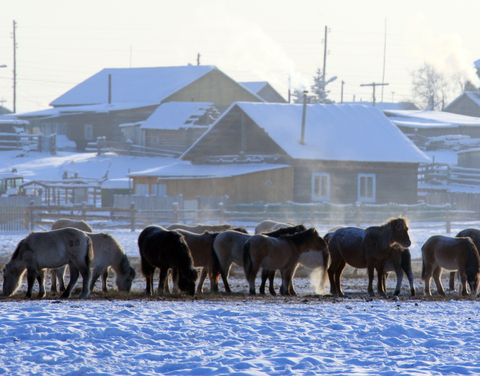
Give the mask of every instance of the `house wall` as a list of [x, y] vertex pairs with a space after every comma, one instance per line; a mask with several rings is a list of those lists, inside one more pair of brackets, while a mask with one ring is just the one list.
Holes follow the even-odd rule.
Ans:
[[193, 101], [198, 102], [212, 102], [221, 113], [233, 103], [238, 101], [257, 102], [262, 100], [218, 70], [212, 70], [212, 71], [177, 92], [166, 98], [163, 102], [170, 102], [174, 101], [187, 102]]
[[273, 170], [264, 171], [224, 178], [166, 179], [150, 176], [137, 176], [133, 178], [134, 192], [137, 184], [150, 184], [150, 194], [152, 191], [151, 186], [155, 184], [166, 184], [167, 190], [167, 195], [172, 196], [182, 194], [185, 200], [192, 200], [197, 199], [197, 196], [217, 196], [228, 195], [231, 202], [238, 203], [271, 202], [284, 202], [293, 200], [293, 168], [286, 167]]
[[464, 95], [460, 98], [459, 98], [450, 104], [445, 108], [445, 112], [455, 113], [457, 114], [478, 117], [480, 117], [480, 107], [467, 96]]
[[383, 163], [370, 163], [352, 162], [296, 160], [294, 164], [294, 202], [312, 202], [312, 172], [330, 173], [330, 202], [341, 204], [350, 204], [358, 201], [358, 174], [376, 174], [376, 198], [375, 203], [380, 204], [393, 202], [403, 204], [412, 204], [417, 203], [417, 164]]
[[194, 127], [196, 128], [191, 128], [175, 130], [169, 130], [147, 129], [145, 131], [145, 146], [166, 150], [184, 152], [209, 128], [207, 127]]

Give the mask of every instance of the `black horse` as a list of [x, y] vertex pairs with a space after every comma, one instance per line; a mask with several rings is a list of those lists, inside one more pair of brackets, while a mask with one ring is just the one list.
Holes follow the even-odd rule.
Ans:
[[198, 271], [193, 267], [194, 263], [191, 254], [182, 234], [174, 230], [170, 231], [158, 226], [151, 225], [145, 228], [139, 236], [138, 243], [141, 260], [141, 265], [142, 273], [146, 279], [146, 293], [151, 296], [153, 288], [153, 276], [156, 268], [160, 268], [160, 274], [158, 292], [160, 294], [164, 293], [169, 269], [172, 269], [174, 275], [178, 276], [178, 286], [181, 291], [193, 296], [195, 293], [195, 283], [198, 277]]

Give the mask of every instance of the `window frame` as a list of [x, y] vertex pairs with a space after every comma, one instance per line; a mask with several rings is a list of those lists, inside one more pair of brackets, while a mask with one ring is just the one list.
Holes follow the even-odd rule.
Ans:
[[[368, 173], [359, 173], [357, 179], [357, 200], [360, 202], [376, 202], [376, 174]], [[363, 198], [361, 194], [362, 188], [362, 178], [368, 179], [366, 181], [367, 186], [365, 188], [367, 192], [366, 193], [364, 197]], [[368, 183], [369, 179], [372, 179], [372, 193], [371, 198], [368, 194]]]
[[[327, 202], [330, 201], [330, 197], [331, 185], [330, 173], [322, 172], [313, 172], [312, 174], [311, 187], [311, 195], [312, 201], [323, 201]], [[316, 181], [318, 178], [323, 179], [325, 176], [327, 179], [327, 190], [326, 195], [316, 195], [315, 188]]]

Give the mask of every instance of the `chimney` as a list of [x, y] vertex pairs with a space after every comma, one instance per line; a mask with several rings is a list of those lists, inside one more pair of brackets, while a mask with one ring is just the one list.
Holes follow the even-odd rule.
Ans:
[[109, 74], [108, 77], [108, 104], [111, 104], [111, 93], [112, 95], [111, 90], [111, 74]]
[[301, 139], [300, 143], [303, 145], [305, 144], [304, 140], [305, 132], [306, 111], [307, 105], [307, 95], [308, 91], [304, 90], [306, 91], [303, 91], [304, 95], [303, 102], [302, 121], [301, 128]]

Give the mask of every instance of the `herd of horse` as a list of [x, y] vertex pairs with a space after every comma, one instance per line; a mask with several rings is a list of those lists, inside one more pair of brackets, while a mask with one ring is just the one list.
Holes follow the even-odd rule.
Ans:
[[[236, 228], [230, 225], [192, 225], [174, 224], [167, 226], [149, 225], [142, 230], [138, 238], [141, 272], [146, 282], [146, 295], [154, 294], [153, 278], [156, 269], [160, 269], [158, 294], [170, 293], [169, 274], [173, 283], [173, 292], [191, 295], [202, 292], [205, 279], [209, 276], [211, 292], [218, 292], [221, 277], [226, 294], [232, 292], [228, 280], [233, 263], [243, 268], [250, 295], [256, 294], [255, 285], [256, 278], [261, 268], [260, 294], [264, 294], [268, 279], [270, 294], [277, 295], [273, 283], [276, 271], [280, 272], [281, 280], [280, 295], [296, 295], [293, 278], [298, 265], [319, 270], [321, 275], [317, 292], [323, 293], [328, 279], [330, 283], [330, 295], [345, 297], [341, 284], [341, 278], [347, 264], [358, 269], [368, 269], [368, 295], [374, 296], [373, 283], [375, 270], [378, 278], [377, 287], [379, 296], [386, 297], [386, 281], [390, 272], [396, 272], [397, 282], [394, 295], [400, 294], [404, 272], [410, 282], [410, 295], [416, 295], [409, 248], [411, 244], [406, 219], [399, 217], [388, 220], [382, 225], [363, 228], [340, 226], [333, 228], [322, 237], [315, 228], [266, 220], [257, 225], [254, 234], [250, 234], [243, 228]], [[114, 237], [105, 233], [96, 233], [86, 222], [61, 219], [54, 223], [50, 231], [32, 232], [20, 241], [3, 271], [3, 296], [10, 297], [18, 290], [25, 272], [27, 276], [27, 297], [31, 298], [35, 281], [39, 284], [39, 298], [46, 297], [45, 282], [47, 270], [51, 271], [51, 291], [63, 291], [61, 298], [69, 298], [80, 275], [83, 283], [79, 298], [86, 298], [94, 288], [96, 281], [101, 277], [103, 291], [107, 292], [107, 278], [110, 270], [115, 271], [115, 282], [119, 291], [129, 292], [136, 274], [124, 250]], [[433, 277], [439, 295], [446, 295], [440, 278], [443, 269], [450, 270], [450, 290], [455, 288], [455, 273], [458, 274], [460, 295], [478, 294], [480, 275], [480, 230], [467, 229], [452, 237], [436, 235], [428, 239], [422, 247], [422, 278], [425, 282], [425, 295], [431, 295], [430, 284]], [[69, 284], [65, 287], [64, 279], [67, 265], [70, 271]]]

